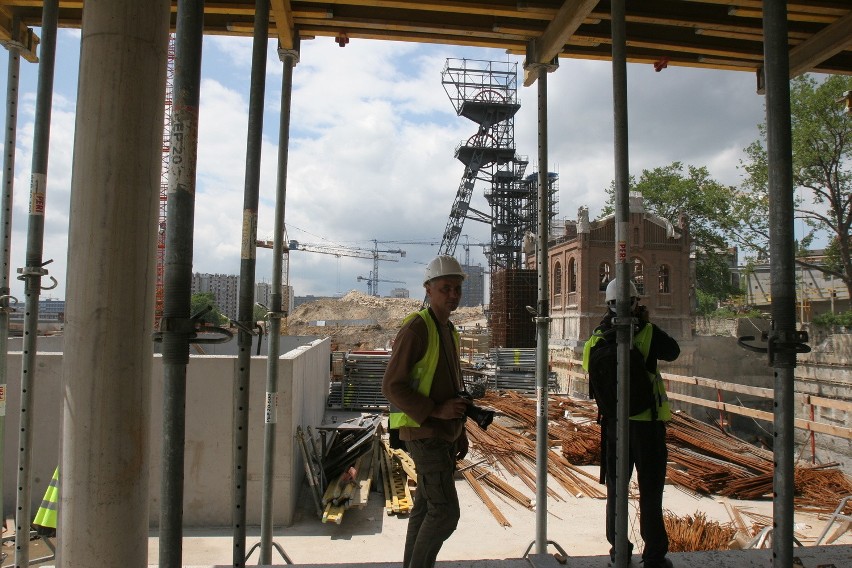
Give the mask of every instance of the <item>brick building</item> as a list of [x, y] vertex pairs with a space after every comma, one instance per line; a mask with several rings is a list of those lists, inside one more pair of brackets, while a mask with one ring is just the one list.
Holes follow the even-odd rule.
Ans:
[[[587, 207], [580, 207], [577, 221], [566, 221], [561, 234], [549, 244], [549, 288], [551, 313], [550, 344], [568, 347], [578, 347], [589, 337], [605, 312], [605, 288], [615, 274], [615, 219], [612, 215], [590, 222]], [[677, 339], [691, 338], [694, 297], [688, 219], [682, 215], [677, 226], [645, 210], [641, 196], [631, 193], [628, 235], [628, 254], [632, 277], [653, 321]]]

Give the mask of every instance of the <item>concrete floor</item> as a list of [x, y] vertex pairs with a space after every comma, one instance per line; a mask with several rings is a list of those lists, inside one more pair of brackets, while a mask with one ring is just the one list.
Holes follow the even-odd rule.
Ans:
[[[550, 549], [546, 555], [531, 554], [526, 558], [476, 560], [456, 560], [438, 561], [438, 566], [445, 568], [558, 568], [565, 566], [572, 568], [602, 568], [610, 566], [608, 556], [569, 556], [564, 563], [558, 561]], [[740, 551], [717, 551], [669, 554], [676, 568], [777, 568], [772, 562], [772, 553], [770, 549]], [[834, 545], [832, 546], [804, 547], [795, 549], [794, 556], [800, 560], [802, 568], [847, 568], [852, 565], [852, 545]], [[348, 566], [354, 567], [361, 566], [373, 568], [401, 568], [401, 562], [359, 562], [353, 558], [348, 561], [341, 559], [334, 563], [284, 564], [275, 564], [271, 566], [283, 566], [325, 568]], [[225, 568], [232, 564], [186, 564], [186, 568]], [[34, 543], [31, 553], [31, 558], [38, 558], [44, 547], [38, 543]], [[33, 564], [33, 566], [55, 566], [55, 560], [43, 563]], [[634, 556], [631, 566], [641, 567], [638, 558]], [[10, 556], [3, 560], [5, 564], [14, 560], [10, 550]], [[275, 561], [284, 562], [275, 551], [273, 555]], [[223, 546], [230, 543], [219, 542]], [[246, 565], [255, 565], [249, 561]]]
[[[604, 500], [570, 496], [558, 489], [559, 498], [548, 497], [546, 538], [559, 546], [549, 545], [546, 555], [524, 558], [537, 534], [534, 512], [494, 497], [495, 504], [512, 526], [501, 527], [465, 481], [459, 479], [457, 486], [462, 506], [462, 517], [458, 529], [445, 544], [439, 556], [438, 567], [503, 568], [554, 568], [561, 566], [552, 555], [562, 548], [569, 557], [566, 566], [578, 568], [603, 568], [607, 566], [609, 545], [603, 537]], [[294, 523], [288, 527], [274, 527], [273, 540], [297, 566], [329, 567], [362, 566], [381, 568], [400, 568], [407, 522], [406, 517], [386, 515], [381, 495], [373, 492], [365, 508], [347, 510], [340, 525], [321, 523], [316, 516], [310, 493], [303, 491]], [[852, 530], [845, 531], [832, 546], [811, 547], [826, 525], [826, 518], [797, 512], [794, 529], [797, 536], [806, 546], [795, 550], [804, 568], [852, 568]], [[668, 484], [665, 491], [664, 507], [681, 517], [702, 512], [709, 520], [729, 523], [728, 506], [772, 518], [772, 503], [768, 501], [732, 501], [693, 495]], [[215, 529], [185, 529], [182, 558], [184, 566], [206, 568], [230, 566], [233, 553], [232, 529], [228, 527]], [[771, 549], [742, 551], [721, 551], [669, 554], [675, 566], [702, 568], [778, 567], [771, 563]], [[149, 566], [157, 566], [159, 541], [155, 530], [151, 532], [147, 561]], [[245, 548], [250, 551], [260, 540], [258, 527], [250, 527]], [[33, 541], [30, 558], [44, 555], [45, 550], [40, 541]], [[272, 557], [276, 567], [286, 565], [280, 554], [273, 549]], [[254, 550], [245, 565], [257, 565], [259, 552]], [[3, 550], [11, 555], [3, 564], [13, 561], [14, 547], [8, 546]], [[632, 540], [638, 540], [634, 518], [630, 527]], [[632, 565], [641, 568], [638, 556], [634, 556]], [[520, 488], [528, 496], [533, 491], [524, 486]], [[36, 565], [55, 566], [55, 560]], [[597, 467], [590, 467], [587, 472], [597, 474]], [[631, 502], [631, 516], [636, 506]]]
[[[439, 556], [438, 566], [448, 568], [556, 568], [562, 565], [552, 556], [562, 549], [569, 557], [565, 566], [580, 568], [603, 568], [607, 566], [609, 545], [603, 537], [604, 500], [568, 496], [548, 500], [547, 539], [556, 544], [549, 546], [546, 555], [524, 558], [536, 536], [535, 513], [495, 498], [495, 504], [511, 523], [510, 527], [501, 527], [466, 483], [460, 480], [457, 485], [462, 505], [462, 518], [457, 530], [445, 544]], [[273, 540], [297, 566], [330, 567], [355, 566], [400, 568], [407, 518], [385, 515], [383, 499], [373, 493], [365, 509], [348, 509], [340, 525], [322, 523], [316, 518], [309, 495], [305, 492], [295, 524], [289, 527], [276, 527]], [[730, 501], [696, 496], [667, 485], [664, 501], [666, 508], [679, 515], [694, 515], [701, 510], [710, 521], [729, 522], [726, 505], [771, 516], [771, 501]], [[232, 555], [231, 529], [215, 530], [186, 530], [184, 540], [184, 565], [208, 568], [228, 565]], [[778, 567], [771, 562], [772, 550], [763, 549], [743, 551], [721, 551], [669, 554], [676, 566], [702, 568]], [[838, 545], [797, 548], [794, 554], [801, 558], [803, 568], [852, 568], [852, 531], [848, 530], [837, 539]], [[796, 514], [795, 535], [806, 544], [813, 543], [825, 527], [825, 520], [812, 515]], [[158, 541], [152, 533], [149, 549], [149, 566], [156, 566]], [[259, 531], [255, 528], [248, 534], [246, 547], [249, 551], [259, 541]], [[286, 565], [279, 553], [273, 549], [272, 557], [276, 567]], [[245, 565], [257, 565], [259, 554], [255, 549]], [[631, 566], [642, 568], [637, 554]], [[631, 539], [638, 540], [633, 535], [635, 520], [631, 525]]]

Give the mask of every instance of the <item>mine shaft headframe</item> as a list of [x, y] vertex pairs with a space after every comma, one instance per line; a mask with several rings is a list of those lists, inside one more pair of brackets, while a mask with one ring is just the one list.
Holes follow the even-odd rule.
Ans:
[[518, 83], [516, 62], [448, 58], [442, 73], [442, 84], [458, 115], [466, 117], [477, 123], [488, 127], [486, 120], [491, 124], [510, 119], [516, 114], [520, 107], [517, 97], [517, 87]]

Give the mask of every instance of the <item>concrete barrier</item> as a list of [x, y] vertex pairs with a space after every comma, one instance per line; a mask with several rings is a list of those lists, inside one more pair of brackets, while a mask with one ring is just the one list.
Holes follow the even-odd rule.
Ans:
[[[232, 485], [233, 381], [237, 359], [231, 356], [191, 356], [187, 371], [184, 503], [184, 527], [224, 527], [232, 525]], [[303, 461], [292, 438], [297, 425], [317, 427], [323, 420], [330, 379], [330, 338], [318, 339], [284, 353], [279, 359], [279, 399], [276, 442], [274, 522], [280, 526], [291, 525], [304, 475]], [[33, 390], [32, 493], [31, 511], [36, 512], [59, 459], [62, 353], [41, 353], [37, 356]], [[267, 362], [266, 357], [251, 357], [247, 523], [254, 526], [260, 523], [264, 440]], [[10, 352], [7, 359], [7, 407], [3, 459], [3, 512], [5, 518], [14, 517], [19, 448], [21, 352]], [[152, 375], [149, 514], [151, 527], [158, 525], [162, 442], [162, 403], [163, 369], [161, 356], [153, 355]]]

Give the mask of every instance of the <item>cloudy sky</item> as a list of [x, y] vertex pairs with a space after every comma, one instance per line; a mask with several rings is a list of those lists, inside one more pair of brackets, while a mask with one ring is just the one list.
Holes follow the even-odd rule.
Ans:
[[[522, 87], [521, 58], [497, 50], [356, 40], [341, 48], [329, 37], [302, 42], [301, 60], [294, 70], [286, 223], [290, 240], [366, 249], [403, 249], [408, 254], [397, 262], [379, 263], [379, 279], [406, 283], [379, 283], [382, 296], [395, 286], [408, 287], [418, 297], [425, 263], [436, 254], [438, 246], [418, 243], [440, 242], [464, 167], [453, 157], [455, 147], [476, 132], [475, 124], [457, 116], [440, 80], [447, 57], [518, 62], [520, 111], [514, 120], [517, 153], [531, 157], [528, 172], [537, 170], [537, 87]], [[763, 97], [756, 94], [753, 74], [671, 67], [656, 73], [651, 65], [628, 65], [630, 173], [678, 162], [707, 168], [718, 181], [738, 186], [743, 149], [758, 137], [758, 126], [763, 120]], [[194, 259], [194, 271], [238, 274], [251, 56], [251, 39], [207, 36], [204, 41]], [[575, 219], [578, 207], [587, 205], [593, 217], [599, 213], [614, 175], [611, 65], [607, 62], [564, 60], [548, 79], [549, 169], [559, 173], [559, 217]], [[55, 260], [47, 268], [59, 285], [41, 297], [64, 298], [72, 150], [80, 31], [59, 31], [49, 159], [44, 259]], [[37, 67], [22, 60], [16, 164], [11, 276], [13, 295], [24, 298], [15, 270], [24, 265]], [[373, 260], [295, 251], [290, 254], [290, 281], [297, 295], [333, 295], [367, 287], [357, 276], [369, 276]], [[258, 238], [272, 238], [282, 68], [271, 40], [267, 72]], [[467, 220], [461, 242], [480, 243], [489, 241], [489, 227]], [[271, 280], [271, 250], [258, 249], [257, 281]], [[488, 212], [481, 185], [475, 186], [472, 207]], [[479, 247], [470, 247], [470, 263], [487, 265]], [[7, 58], [0, 58], [0, 77], [6, 77]], [[465, 260], [461, 245], [456, 255]]]

